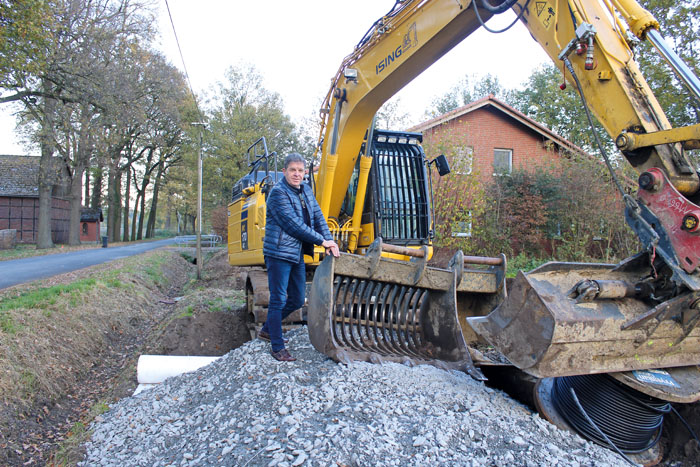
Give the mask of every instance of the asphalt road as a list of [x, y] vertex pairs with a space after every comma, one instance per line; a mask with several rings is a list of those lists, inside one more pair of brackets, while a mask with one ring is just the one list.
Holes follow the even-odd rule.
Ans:
[[23, 283], [45, 278], [95, 265], [138, 254], [167, 245], [175, 244], [175, 238], [166, 239], [123, 246], [81, 250], [71, 252], [31, 257], [22, 259], [4, 261], [0, 261], [0, 289]]

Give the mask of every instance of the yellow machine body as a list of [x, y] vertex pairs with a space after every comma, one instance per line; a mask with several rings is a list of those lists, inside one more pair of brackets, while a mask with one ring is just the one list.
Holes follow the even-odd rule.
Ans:
[[[656, 37], [657, 21], [633, 0], [550, 0], [535, 2], [507, 2], [538, 43], [564, 72], [563, 79], [578, 88], [592, 114], [596, 116], [631, 165], [641, 174], [639, 197], [625, 196], [627, 221], [641, 239], [645, 249], [633, 262], [576, 268], [561, 263], [550, 265], [551, 270], [520, 274], [509, 291], [504, 280], [505, 259], [479, 258], [473, 264], [453, 259], [451, 273], [424, 265], [420, 254], [410, 254], [414, 272], [406, 273], [406, 266], [389, 260], [377, 263], [348, 254], [325, 262], [311, 289], [309, 316], [311, 337], [317, 349], [339, 360], [350, 359], [427, 362], [439, 359], [450, 362], [451, 367], [509, 363], [535, 376], [557, 376], [685, 366], [697, 369], [700, 359], [697, 349], [700, 308], [700, 272], [694, 267], [700, 236], [680, 231], [680, 219], [667, 213], [662, 200], [698, 214], [698, 175], [684, 149], [700, 145], [698, 124], [674, 130], [641, 73], [628, 41], [627, 31], [641, 38]], [[466, 0], [426, 0], [397, 3], [388, 14], [379, 19], [341, 65], [323, 104], [319, 170], [316, 191], [323, 212], [331, 218], [339, 215], [372, 119], [381, 105], [416, 76], [482, 25], [493, 14], [477, 2]], [[380, 242], [367, 250], [378, 259], [393, 254]], [[686, 381], [700, 398], [700, 379], [693, 376]], [[692, 220], [683, 219], [684, 224], [694, 229]], [[453, 336], [454, 329], [461, 329], [460, 339]], [[362, 228], [354, 217], [352, 228]], [[450, 273], [458, 278], [451, 284]], [[449, 313], [439, 307], [452, 307]]]

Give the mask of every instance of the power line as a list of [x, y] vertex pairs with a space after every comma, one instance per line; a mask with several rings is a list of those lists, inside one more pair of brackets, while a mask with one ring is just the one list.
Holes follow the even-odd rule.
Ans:
[[168, 2], [168, 0], [164, 0], [169, 17], [176, 43], [179, 53], [187, 82], [191, 93], [193, 97], [196, 109], [199, 116], [199, 120], [202, 122], [204, 121], [203, 116], [199, 107], [196, 96], [194, 92], [186, 65], [174, 24]]

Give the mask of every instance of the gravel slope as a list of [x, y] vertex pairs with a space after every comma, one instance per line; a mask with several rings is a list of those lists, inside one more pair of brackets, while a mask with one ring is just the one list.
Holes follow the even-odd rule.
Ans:
[[510, 465], [542, 466], [627, 465], [620, 457], [573, 434], [559, 430], [501, 392], [493, 390], [461, 373], [426, 366], [410, 367], [398, 364], [377, 365], [364, 363], [339, 365], [312, 349], [306, 328], [288, 332], [290, 351], [299, 359], [293, 363], [277, 363], [269, 354], [269, 345], [259, 340], [252, 341], [196, 372], [169, 379], [158, 387], [120, 401], [94, 422], [85, 460], [80, 465], [151, 466], [178, 465], [275, 466], [337, 465], [341, 466]]

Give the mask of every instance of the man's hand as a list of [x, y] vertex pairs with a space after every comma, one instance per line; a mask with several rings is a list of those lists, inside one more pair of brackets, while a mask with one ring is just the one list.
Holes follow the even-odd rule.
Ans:
[[339, 248], [335, 241], [329, 240], [324, 240], [325, 241], [321, 245], [325, 248], [327, 256], [329, 254], [330, 254], [337, 258], [338, 256], [339, 258]]

